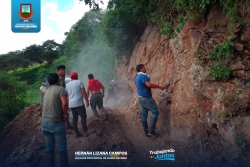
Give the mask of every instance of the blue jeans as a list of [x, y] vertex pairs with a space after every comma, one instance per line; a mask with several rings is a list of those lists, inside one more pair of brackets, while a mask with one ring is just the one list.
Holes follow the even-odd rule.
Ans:
[[63, 151], [67, 150], [67, 144], [66, 135], [65, 126], [63, 122], [44, 122], [43, 124], [42, 122], [41, 130], [44, 136], [45, 136], [46, 144], [46, 151], [50, 151], [54, 150], [55, 146], [55, 141], [57, 142], [58, 148], [59, 151]]
[[148, 114], [148, 110], [150, 110], [152, 113], [152, 118], [158, 118], [158, 115], [159, 113], [157, 105], [154, 99], [152, 98], [147, 98], [139, 97], [139, 102], [142, 114], [142, 121], [147, 121]]

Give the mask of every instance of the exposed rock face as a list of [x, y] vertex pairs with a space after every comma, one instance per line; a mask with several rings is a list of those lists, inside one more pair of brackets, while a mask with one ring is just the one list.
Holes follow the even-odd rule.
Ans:
[[[248, 29], [249, 27], [243, 28], [242, 33], [236, 28], [232, 30], [238, 33], [239, 38], [236, 39], [234, 44], [235, 50], [235, 57], [226, 60], [232, 71], [232, 76], [229, 81], [215, 82], [210, 74], [207, 66], [203, 67], [200, 64], [199, 55], [208, 55], [212, 53], [215, 46], [219, 44], [223, 44], [226, 40], [228, 31], [226, 27], [227, 21], [221, 10], [215, 7], [211, 11], [206, 22], [201, 22], [198, 24], [188, 22], [182, 32], [174, 39], [169, 39], [165, 36], [159, 37], [159, 28], [152, 26], [148, 26], [140, 40], [137, 44], [128, 63], [120, 64], [117, 70], [117, 76], [121, 78], [128, 78], [130, 86], [133, 91], [131, 107], [130, 108], [138, 119], [140, 116], [139, 107], [136, 96], [137, 91], [134, 82], [136, 75], [136, 64], [145, 64], [152, 83], [163, 85], [169, 85], [167, 92], [162, 92], [158, 90], [153, 91], [154, 97], [158, 103], [160, 113], [159, 117], [158, 130], [167, 135], [171, 141], [187, 143], [193, 141], [207, 141], [214, 150], [218, 147], [217, 153], [222, 154], [225, 159], [229, 161], [234, 161], [234, 158], [238, 158], [238, 151], [241, 149], [250, 150], [249, 145], [245, 146], [250, 140], [248, 128], [250, 126], [249, 121], [249, 111], [250, 105], [249, 100], [250, 90], [245, 86], [249, 79], [249, 47], [245, 43], [249, 42], [250, 36]], [[239, 142], [239, 138], [242, 138], [244, 142]], [[219, 17], [220, 23], [217, 23]], [[244, 146], [238, 147], [243, 144]]]

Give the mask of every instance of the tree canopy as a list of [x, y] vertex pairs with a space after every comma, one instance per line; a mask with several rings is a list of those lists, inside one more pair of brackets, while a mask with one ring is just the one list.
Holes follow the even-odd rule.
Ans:
[[40, 64], [46, 61], [50, 64], [52, 64], [54, 60], [58, 58], [59, 56], [59, 52], [61, 45], [57, 43], [53, 40], [48, 40], [43, 43], [43, 45], [38, 45], [34, 44], [27, 47], [22, 50], [18, 50], [9, 52], [5, 54], [0, 55], [0, 69], [4, 71], [8, 71], [11, 70], [15, 71], [19, 68], [26, 68], [35, 63], [39, 63]]

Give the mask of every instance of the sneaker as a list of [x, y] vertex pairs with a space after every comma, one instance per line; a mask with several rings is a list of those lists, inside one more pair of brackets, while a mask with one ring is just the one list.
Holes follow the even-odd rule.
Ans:
[[95, 131], [95, 129], [89, 129], [88, 132], [90, 134], [94, 133]]
[[156, 137], [161, 135], [157, 134], [159, 133], [154, 132], [153, 133], [149, 133], [148, 135], [149, 137], [154, 136]]
[[87, 137], [91, 134], [95, 132], [95, 130], [93, 129], [89, 129], [88, 131], [84, 132], [84, 136]]
[[80, 133], [75, 133], [75, 137], [81, 137], [84, 136]]
[[103, 120], [106, 121], [108, 120], [108, 114], [103, 114], [102, 117]]
[[97, 117], [94, 117], [94, 120], [101, 120]]

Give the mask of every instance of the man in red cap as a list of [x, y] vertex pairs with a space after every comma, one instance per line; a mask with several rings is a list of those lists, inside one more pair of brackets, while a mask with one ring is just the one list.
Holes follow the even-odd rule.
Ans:
[[85, 136], [87, 137], [89, 134], [94, 132], [94, 130], [89, 130], [86, 123], [86, 117], [87, 119], [85, 104], [84, 106], [83, 98], [85, 99], [87, 107], [89, 106], [89, 103], [86, 91], [85, 90], [84, 84], [79, 80], [78, 81], [78, 76], [77, 72], [73, 72], [70, 74], [71, 80], [66, 86], [66, 91], [68, 95], [69, 104], [69, 108], [71, 109], [73, 117], [73, 128], [75, 133], [75, 137], [81, 137], [82, 135], [79, 131], [77, 126], [78, 118], [78, 114], [81, 118], [81, 123], [84, 135]]

